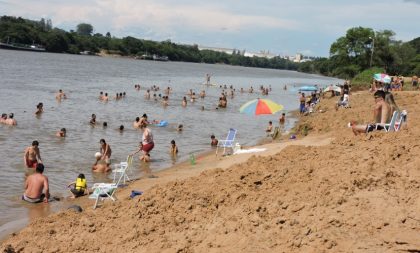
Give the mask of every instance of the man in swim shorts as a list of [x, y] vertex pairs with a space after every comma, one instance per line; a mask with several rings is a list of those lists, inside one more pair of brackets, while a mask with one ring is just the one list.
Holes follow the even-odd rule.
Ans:
[[48, 179], [49, 178], [44, 175], [43, 176], [44, 166], [41, 164], [37, 164], [36, 168], [35, 173], [31, 175], [26, 179], [25, 186], [25, 191], [23, 195], [22, 196], [22, 200], [24, 200], [30, 203], [39, 203], [41, 202], [48, 203], [49, 193], [49, 186]]
[[42, 164], [41, 156], [40, 155], [40, 151], [38, 147], [39, 146], [39, 142], [36, 140], [35, 139], [32, 143], [32, 146], [28, 147], [25, 149], [24, 158], [24, 162], [26, 167], [29, 168], [36, 168], [37, 164]]
[[392, 115], [391, 108], [389, 105], [385, 100], [385, 92], [381, 90], [379, 90], [374, 93], [375, 104], [374, 109], [374, 123], [365, 125], [356, 125], [353, 121], [350, 125], [354, 134], [357, 135], [360, 133], [366, 133], [371, 132], [375, 130], [380, 130], [384, 129], [384, 125], [388, 122], [390, 121], [391, 113]]

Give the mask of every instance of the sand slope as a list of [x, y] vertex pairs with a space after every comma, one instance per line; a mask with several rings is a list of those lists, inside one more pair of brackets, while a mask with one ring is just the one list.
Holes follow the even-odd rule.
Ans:
[[[355, 137], [345, 124], [353, 119], [369, 122], [373, 100], [371, 94], [363, 93], [351, 96], [352, 108], [335, 111], [333, 105], [336, 99], [325, 99], [320, 106], [324, 113], [317, 113], [303, 118], [298, 128], [310, 130], [306, 145], [268, 144], [269, 150], [263, 155], [254, 155], [244, 162], [238, 164], [234, 163], [245, 159], [237, 157], [217, 159], [212, 164], [235, 164], [225, 169], [207, 169], [203, 167], [195, 170], [197, 176], [189, 177], [188, 173], [176, 180], [164, 180], [147, 190], [144, 195], [131, 200], [126, 197], [128, 189], [122, 191], [118, 203], [106, 202], [102, 207], [95, 210], [88, 209], [81, 214], [68, 211], [35, 220], [26, 228], [2, 243], [2, 250], [9, 252], [220, 252], [392, 252], [420, 252], [420, 121], [418, 104], [420, 100], [419, 93], [400, 92], [396, 95], [397, 103], [409, 112], [408, 128], [396, 133], [378, 132], [364, 136]], [[326, 137], [333, 138], [330, 144], [315, 147], [308, 144], [320, 144]], [[141, 180], [131, 185], [129, 189], [140, 189]], [[273, 155], [274, 146], [281, 146], [283, 150]]]

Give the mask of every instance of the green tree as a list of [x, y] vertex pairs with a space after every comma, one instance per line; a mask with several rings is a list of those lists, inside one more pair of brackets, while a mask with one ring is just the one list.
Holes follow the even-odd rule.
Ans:
[[90, 36], [93, 32], [93, 26], [90, 24], [85, 23], [81, 23], [77, 25], [77, 29], [76, 30], [77, 34], [84, 36]]

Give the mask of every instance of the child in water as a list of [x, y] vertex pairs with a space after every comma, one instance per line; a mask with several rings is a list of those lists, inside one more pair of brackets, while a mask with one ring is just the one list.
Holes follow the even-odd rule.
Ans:
[[[76, 198], [84, 195], [89, 193], [86, 181], [85, 175], [80, 173], [75, 182], [70, 183], [68, 186], [68, 188], [70, 188], [70, 191], [72, 195], [71, 199], [72, 198]], [[73, 186], [72, 188], [69, 187]]]
[[171, 143], [171, 147], [170, 151], [171, 155], [175, 156], [176, 154], [177, 156], [178, 151], [178, 147], [176, 145], [175, 140], [172, 140]]

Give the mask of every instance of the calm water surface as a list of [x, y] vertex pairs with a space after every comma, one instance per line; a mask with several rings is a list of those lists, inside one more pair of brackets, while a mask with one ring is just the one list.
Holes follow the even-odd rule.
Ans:
[[[210, 150], [210, 135], [215, 134], [217, 138], [224, 139], [230, 126], [238, 129], [237, 141], [243, 145], [252, 145], [265, 136], [264, 129], [270, 119], [277, 124], [280, 114], [254, 117], [241, 114], [237, 111], [243, 103], [262, 96], [257, 93], [252, 94], [236, 92], [234, 99], [228, 98], [228, 108], [215, 110], [221, 91], [220, 87], [206, 87], [202, 85], [206, 73], [212, 74], [212, 83], [232, 85], [239, 91], [241, 87], [247, 90], [252, 85], [256, 91], [260, 85], [271, 85], [273, 89], [268, 98], [284, 105], [286, 113], [298, 108], [297, 93], [293, 85], [313, 84], [326, 85], [339, 81], [334, 79], [288, 71], [260, 69], [228, 66], [186, 63], [142, 61], [137, 60], [0, 50], [0, 114], [13, 112], [18, 123], [16, 127], [0, 125], [0, 156], [3, 160], [0, 164], [0, 233], [4, 225], [31, 215], [31, 206], [20, 200], [27, 171], [23, 163], [24, 150], [34, 140], [39, 140], [42, 159], [46, 167], [45, 174], [49, 177], [52, 196], [68, 196], [66, 185], [75, 179], [79, 173], [85, 173], [89, 184], [109, 180], [109, 175], [94, 175], [91, 171], [91, 166], [94, 162], [94, 153], [99, 151], [99, 141], [102, 137], [111, 145], [113, 162], [118, 162], [125, 159], [128, 154], [136, 149], [141, 136], [141, 132], [132, 128], [132, 123], [137, 116], [147, 113], [149, 120], [168, 120], [169, 127], [152, 127], [155, 140], [155, 147], [151, 154], [152, 162], [149, 166], [141, 163], [136, 159], [134, 169], [135, 177], [155, 172], [186, 159], [192, 154]], [[160, 85], [162, 96], [164, 87], [170, 87], [174, 90], [170, 95], [169, 107], [164, 108], [157, 102], [144, 100], [145, 88], [153, 85]], [[181, 100], [184, 95], [192, 88], [197, 94], [204, 89], [208, 95], [204, 100], [198, 99], [194, 104], [189, 102], [186, 108], [181, 107]], [[118, 101], [110, 100], [107, 104], [97, 100], [100, 91], [108, 92], [112, 98], [117, 92], [127, 92], [126, 98]], [[89, 122], [91, 113], [96, 113], [99, 124], [106, 121], [109, 127], [104, 130], [101, 126], [91, 127]], [[180, 151], [176, 161], [169, 154], [169, 146], [172, 139], [176, 141]], [[55, 93], [62, 88], [69, 98], [60, 102], [55, 101]], [[34, 114], [38, 102], [44, 103], [44, 113], [38, 119]], [[67, 128], [67, 137], [63, 140], [55, 136], [56, 131], [63, 127]], [[296, 120], [289, 116], [286, 127], [290, 128]], [[178, 124], [184, 124], [184, 130], [181, 134], [175, 129]], [[116, 130], [121, 124], [127, 129], [122, 133]], [[142, 88], [139, 92], [134, 89], [134, 84], [140, 84]], [[289, 88], [286, 92], [282, 88], [286, 83]], [[205, 110], [201, 111], [203, 105]]]

